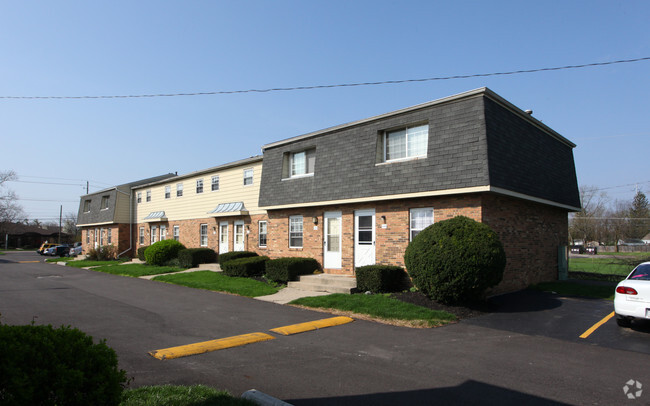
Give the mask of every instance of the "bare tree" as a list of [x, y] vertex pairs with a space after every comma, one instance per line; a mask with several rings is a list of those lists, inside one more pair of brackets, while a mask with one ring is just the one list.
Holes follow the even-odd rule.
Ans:
[[79, 230], [77, 226], [77, 213], [67, 212], [63, 220], [63, 232], [72, 235], [75, 240], [76, 240], [79, 234]]
[[19, 197], [11, 190], [7, 189], [5, 184], [6, 182], [16, 180], [17, 176], [14, 171], [9, 171], [4, 171], [0, 172], [0, 223], [11, 223], [15, 222], [20, 218], [24, 217], [23, 209], [17, 202]]
[[585, 244], [588, 241], [596, 241], [600, 242], [604, 238], [605, 230], [603, 218], [607, 209], [608, 198], [606, 193], [601, 191], [596, 186], [584, 186], [580, 188], [580, 196], [582, 204], [582, 210], [574, 214], [570, 220], [569, 231], [571, 240], [582, 239]]

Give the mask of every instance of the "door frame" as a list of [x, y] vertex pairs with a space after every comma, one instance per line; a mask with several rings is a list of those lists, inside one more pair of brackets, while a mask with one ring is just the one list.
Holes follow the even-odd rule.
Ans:
[[[354, 215], [354, 267], [369, 265], [374, 265], [376, 262], [376, 209], [363, 209], [361, 210], [355, 210]], [[372, 244], [360, 244], [358, 236], [359, 228], [359, 216], [372, 216], [372, 225], [371, 229], [372, 233]], [[372, 252], [370, 263], [359, 263], [359, 261], [366, 257], [359, 256], [361, 251]], [[371, 245], [371, 248], [367, 247]]]
[[[233, 251], [244, 251], [246, 247], [245, 246], [245, 224], [243, 220], [236, 220], [233, 224]], [[241, 226], [241, 238], [242, 236], [241, 245], [241, 249], [238, 249], [237, 242], [237, 226]]]
[[[342, 269], [342, 211], [333, 211], [331, 212], [325, 212], [323, 216], [323, 268], [334, 269]], [[332, 219], [337, 219], [339, 227], [338, 226], [339, 244], [338, 251], [328, 251], [328, 237], [329, 221]]]
[[[223, 221], [219, 223], [219, 254], [221, 254], [229, 252], [229, 224], [227, 221]], [[226, 233], [225, 234], [225, 250], [221, 249], [224, 245], [224, 243], [222, 243], [222, 226], [225, 226]]]

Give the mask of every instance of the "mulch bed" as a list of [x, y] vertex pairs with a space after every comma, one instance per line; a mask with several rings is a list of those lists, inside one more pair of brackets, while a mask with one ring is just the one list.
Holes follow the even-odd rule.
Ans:
[[441, 310], [455, 315], [460, 319], [466, 319], [482, 315], [494, 311], [495, 306], [488, 301], [476, 303], [469, 306], [449, 306], [432, 300], [422, 293], [420, 292], [400, 292], [391, 294], [392, 297], [401, 301], [428, 308], [434, 310]]

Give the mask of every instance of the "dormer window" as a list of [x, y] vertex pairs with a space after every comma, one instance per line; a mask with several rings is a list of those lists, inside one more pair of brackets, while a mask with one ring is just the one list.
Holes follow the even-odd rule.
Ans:
[[101, 203], [101, 210], [105, 210], [109, 208], [109, 196], [102, 196]]
[[285, 154], [283, 165], [283, 178], [288, 178], [301, 177], [313, 175], [315, 167], [315, 148], [312, 148], [304, 150]]
[[428, 136], [428, 125], [419, 125], [421, 126], [408, 127], [393, 131], [386, 131], [383, 138], [384, 152], [384, 161], [386, 162], [409, 159], [427, 156]]

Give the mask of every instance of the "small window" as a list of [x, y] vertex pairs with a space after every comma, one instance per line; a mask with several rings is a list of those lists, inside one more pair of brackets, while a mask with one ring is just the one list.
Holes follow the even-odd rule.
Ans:
[[102, 196], [101, 205], [101, 210], [105, 210], [109, 208], [109, 196]]
[[167, 185], [169, 186], [165, 186], [165, 199], [170, 199], [171, 195], [171, 186]]
[[141, 203], [142, 201], [142, 192], [137, 192], [137, 203]]
[[85, 200], [84, 203], [84, 210], [83, 208], [84, 213], [86, 213], [90, 212], [90, 210], [91, 200]]
[[102, 246], [104, 245], [104, 230], [105, 229], [101, 228], [99, 234], [99, 245]]
[[203, 193], [203, 179], [198, 179], [196, 182], [196, 193], [198, 194]]
[[176, 186], [176, 196], [178, 197], [182, 197], [183, 195], [183, 185], [182, 183], [178, 183]]
[[201, 224], [200, 227], [200, 244], [203, 248], [204, 247], [208, 245], [208, 225], [206, 224]]
[[86, 233], [86, 243], [87, 245], [90, 244], [90, 230], [87, 230]]
[[108, 244], [112, 244], [112, 229], [110, 228], [108, 229], [107, 230], [107, 242]]
[[384, 133], [384, 162], [420, 157], [426, 157], [427, 153], [428, 139], [428, 125], [420, 125], [422, 126], [409, 127], [395, 131], [388, 131]]
[[289, 244], [290, 248], [302, 248], [303, 244], [303, 216], [291, 216], [289, 219]]
[[266, 247], [267, 245], [267, 222], [265, 221], [260, 221], [259, 224], [259, 246], [262, 247]]
[[144, 245], [145, 231], [144, 227], [140, 227], [139, 230], [139, 245]]
[[167, 229], [168, 228], [164, 225], [161, 225], [160, 228], [160, 240], [162, 241], [166, 239]]
[[177, 241], [179, 241], [180, 236], [180, 232], [178, 224], [173, 227], [173, 239]]
[[212, 176], [211, 181], [211, 191], [215, 191], [219, 190], [219, 177], [217, 174], [216, 176]]
[[151, 244], [154, 244], [157, 240], [157, 233], [158, 231], [157, 226], [151, 226]]
[[315, 161], [315, 149], [311, 149], [307, 150], [293, 153], [290, 156], [290, 177], [296, 177], [309, 175], [314, 173]]
[[150, 202], [151, 200], [151, 190], [147, 190], [146, 193], [146, 202]]
[[244, 171], [244, 175], [243, 182], [244, 186], [251, 185], [253, 184], [253, 174], [254, 172], [252, 168], [248, 169], [245, 169]]
[[418, 233], [434, 223], [434, 213], [433, 208], [419, 208], [415, 209], [410, 209], [410, 239], [412, 242], [413, 239]]

